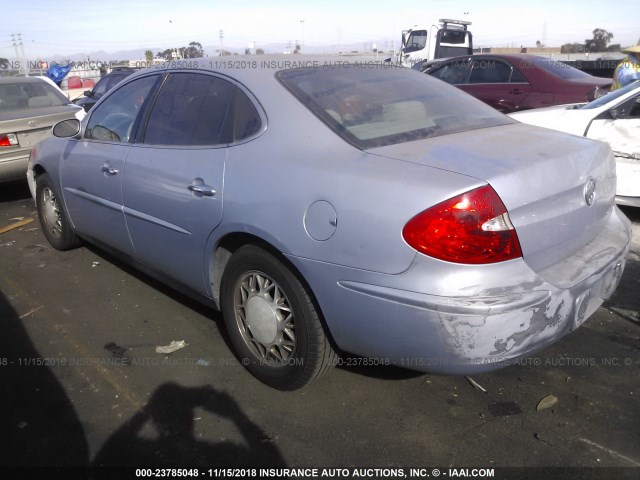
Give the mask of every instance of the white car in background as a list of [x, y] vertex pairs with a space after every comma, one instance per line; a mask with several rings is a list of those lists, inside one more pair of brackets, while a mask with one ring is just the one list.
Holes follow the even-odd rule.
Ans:
[[587, 104], [571, 104], [531, 110], [510, 114], [511, 117], [521, 122], [562, 131], [585, 137], [608, 142], [613, 150], [616, 159], [617, 175], [616, 204], [640, 207], [640, 80], [625, 87], [605, 95]]

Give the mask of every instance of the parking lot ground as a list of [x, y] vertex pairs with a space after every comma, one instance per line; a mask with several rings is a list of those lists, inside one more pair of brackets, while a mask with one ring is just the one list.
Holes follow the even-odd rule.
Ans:
[[[634, 222], [634, 244], [622, 282], [614, 297], [580, 328], [556, 344], [519, 365], [472, 377], [477, 386], [465, 378], [424, 374], [389, 366], [366, 366], [361, 359], [345, 357], [344, 364], [304, 390], [283, 393], [264, 386], [248, 374], [230, 351], [219, 315], [138, 272], [96, 248], [84, 246], [69, 252], [56, 252], [46, 243], [25, 184], [0, 187], [0, 228], [24, 218], [35, 221], [0, 234], [0, 386], [0, 416], [5, 446], [0, 451], [0, 472], [8, 467], [165, 466], [193, 468], [272, 466], [282, 468], [403, 468], [408, 477], [409, 468], [594, 467], [573, 478], [640, 478], [640, 213], [625, 209]], [[183, 340], [187, 345], [171, 354], [156, 354], [156, 347]], [[539, 402], [550, 395], [558, 401], [546, 409], [536, 410]], [[22, 470], [10, 470], [1, 478], [19, 477]]]

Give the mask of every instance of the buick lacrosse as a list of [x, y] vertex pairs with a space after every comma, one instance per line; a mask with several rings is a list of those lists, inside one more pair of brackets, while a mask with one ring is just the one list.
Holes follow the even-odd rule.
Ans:
[[297, 389], [323, 375], [345, 353], [420, 370], [451, 374], [470, 374], [509, 365], [553, 343], [582, 324], [616, 289], [629, 251], [630, 224], [615, 205], [615, 161], [608, 144], [516, 122], [456, 88], [412, 70], [381, 65], [316, 61], [289, 68], [253, 60], [238, 64], [200, 59], [163, 64], [131, 75], [99, 101], [82, 122], [68, 119], [54, 126], [53, 135], [32, 150], [27, 176], [45, 235], [53, 247], [64, 251], [87, 241], [118, 254], [149, 273], [219, 309], [236, 352], [253, 375], [273, 388]]

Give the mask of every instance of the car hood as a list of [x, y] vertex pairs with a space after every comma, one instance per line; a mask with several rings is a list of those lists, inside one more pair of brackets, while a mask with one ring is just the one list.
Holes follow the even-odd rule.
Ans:
[[[551, 130], [516, 123], [509, 125], [482, 129], [372, 149], [370, 153], [458, 173], [486, 181], [494, 188], [507, 208], [520, 240], [525, 260], [535, 271], [540, 271], [571, 254], [593, 239], [601, 229], [614, 204], [616, 182], [614, 158], [607, 144]], [[588, 183], [595, 182], [596, 194], [592, 205], [587, 205], [585, 195]], [[464, 192], [451, 192], [452, 196]]]

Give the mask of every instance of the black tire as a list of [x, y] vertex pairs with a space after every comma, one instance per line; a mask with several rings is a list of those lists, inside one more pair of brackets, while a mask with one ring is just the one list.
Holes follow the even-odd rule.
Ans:
[[48, 174], [41, 174], [36, 179], [36, 204], [41, 227], [46, 238], [53, 248], [62, 251], [71, 249], [79, 246], [80, 241], [71, 228], [62, 200], [53, 186]]
[[337, 357], [325, 332], [313, 300], [299, 279], [276, 257], [263, 249], [253, 245], [247, 245], [237, 250], [228, 262], [223, 275], [221, 289], [222, 312], [230, 339], [244, 366], [260, 381], [278, 390], [296, 390], [317, 379], [336, 364]]

